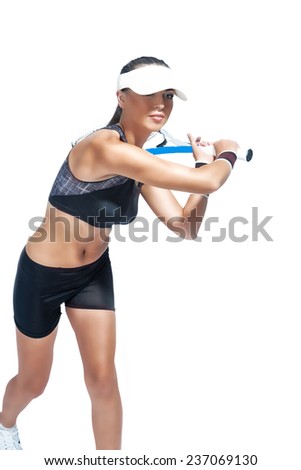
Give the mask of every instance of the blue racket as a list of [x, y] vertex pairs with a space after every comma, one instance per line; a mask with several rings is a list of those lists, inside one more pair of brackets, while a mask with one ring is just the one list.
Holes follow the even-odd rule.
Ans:
[[[192, 153], [192, 148], [190, 144], [176, 139], [165, 130], [162, 129], [160, 132], [152, 134], [146, 143], [144, 147], [146, 150], [155, 155], [165, 154], [180, 153]], [[237, 158], [244, 161], [249, 162], [253, 157], [253, 150], [250, 148], [246, 149], [239, 147], [237, 154]], [[206, 151], [210, 154], [214, 155], [214, 146], [208, 146], [203, 149], [206, 153]], [[150, 144], [153, 144], [153, 146], [149, 147]]]

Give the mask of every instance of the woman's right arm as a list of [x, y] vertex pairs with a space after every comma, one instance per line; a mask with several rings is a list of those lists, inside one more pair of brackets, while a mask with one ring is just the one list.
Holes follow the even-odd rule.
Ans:
[[[198, 168], [194, 168], [164, 160], [151, 154], [145, 150], [133, 145], [112, 139], [103, 138], [97, 141], [97, 157], [103, 171], [109, 175], [122, 175], [149, 185], [162, 188], [192, 193], [196, 193], [209, 194], [219, 189], [225, 182], [228, 178], [231, 172], [231, 166], [228, 161], [222, 160], [216, 160], [211, 163]], [[235, 141], [225, 140], [221, 140], [216, 143], [216, 149], [219, 153], [224, 150], [232, 150], [235, 152], [238, 146]]]

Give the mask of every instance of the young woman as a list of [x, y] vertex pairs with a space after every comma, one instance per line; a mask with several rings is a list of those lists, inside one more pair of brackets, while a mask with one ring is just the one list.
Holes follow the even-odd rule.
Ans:
[[[216, 158], [208, 156], [202, 149], [203, 141], [189, 136], [196, 164], [193, 168], [164, 160], [151, 154], [142, 148], [151, 133], [158, 131], [166, 124], [173, 107], [173, 99], [175, 95], [182, 99], [186, 98], [170, 68], [161, 60], [151, 57], [141, 57], [130, 62], [122, 70], [118, 80], [117, 93], [118, 107], [109, 125], [92, 133], [75, 144], [63, 164], [51, 189], [44, 222], [28, 241], [20, 256], [14, 289], [14, 316], [16, 327], [19, 367], [17, 375], [11, 379], [7, 386], [0, 415], [0, 449], [21, 449], [16, 422], [18, 415], [34, 398], [42, 394], [47, 384], [52, 364], [54, 344], [61, 312], [59, 307], [63, 304], [77, 339], [83, 364], [85, 381], [92, 405], [92, 420], [96, 449], [121, 449], [122, 409], [114, 363], [115, 345], [115, 320], [113, 282], [108, 250], [109, 234], [113, 224], [130, 223], [137, 214], [137, 203], [140, 192], [157, 216], [161, 218], [170, 229], [189, 239], [196, 237], [200, 223], [191, 223], [204, 215], [209, 194], [221, 187], [229, 176], [236, 159], [237, 143], [231, 140], [221, 140], [214, 143]], [[178, 203], [171, 190], [177, 190], [191, 193], [184, 207]]]

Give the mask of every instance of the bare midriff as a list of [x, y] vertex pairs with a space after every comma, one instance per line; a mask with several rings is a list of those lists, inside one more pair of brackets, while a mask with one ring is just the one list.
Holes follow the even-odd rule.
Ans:
[[104, 253], [108, 246], [111, 228], [97, 228], [71, 215], [54, 208], [50, 203], [48, 203], [44, 220], [40, 226], [29, 239], [26, 245], [26, 251], [29, 257], [34, 261], [44, 266], [57, 267], [73, 267], [82, 266], [94, 262]]

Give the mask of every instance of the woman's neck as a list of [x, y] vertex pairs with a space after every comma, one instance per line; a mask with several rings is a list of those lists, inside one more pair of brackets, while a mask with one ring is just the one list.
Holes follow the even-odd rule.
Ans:
[[127, 126], [121, 119], [120, 121], [117, 125], [121, 128], [125, 135], [128, 143], [139, 147], [140, 147], [141, 149], [151, 133], [150, 131], [144, 128], [132, 130], [134, 129], [130, 126]]

